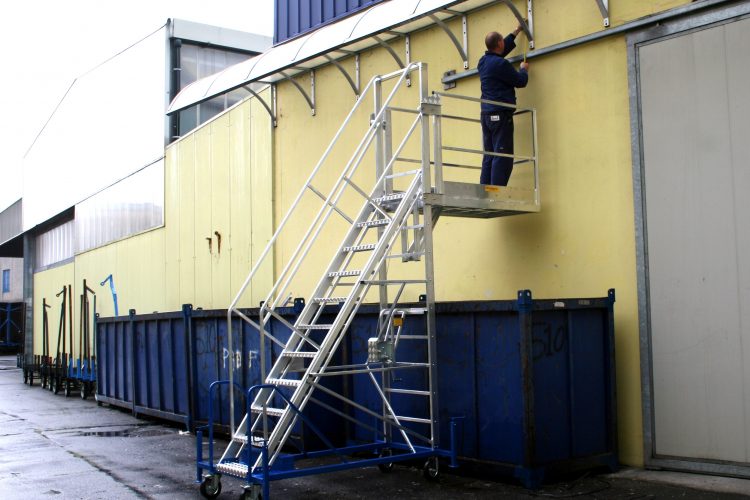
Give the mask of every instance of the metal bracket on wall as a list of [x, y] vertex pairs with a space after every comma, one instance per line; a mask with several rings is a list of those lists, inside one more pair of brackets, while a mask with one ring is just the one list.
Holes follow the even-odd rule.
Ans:
[[609, 0], [595, 0], [601, 13], [603, 20], [603, 24], [605, 28], [610, 26], [609, 15], [609, 11], [608, 6]]
[[532, 0], [527, 0], [527, 19], [523, 19], [525, 18], [512, 2], [512, 0], [501, 0], [511, 11], [527, 37], [529, 42], [529, 49], [534, 49], [533, 22], [533, 17]]
[[310, 69], [310, 93], [308, 94], [296, 80], [283, 71], [278, 72], [298, 90], [307, 102], [310, 108], [312, 116], [315, 116], [316, 111], [315, 106], [315, 71]]
[[338, 69], [345, 78], [354, 92], [356, 98], [358, 98], [360, 94], [360, 84], [359, 61], [359, 54], [355, 55], [355, 74], [354, 78], [349, 74], [339, 61], [327, 54], [324, 54], [324, 57], [333, 65]]
[[373, 39], [389, 53], [395, 61], [401, 70], [405, 68], [404, 63], [392, 47], [388, 43], [378, 36], [373, 36]]
[[462, 15], [462, 34], [463, 32], [462, 42], [459, 42], [459, 40], [446, 24], [434, 14], [427, 16], [439, 27], [443, 30], [452, 42], [458, 51], [461, 58], [462, 58], [464, 70], [469, 68], [468, 51], [468, 42], [467, 19], [466, 15]]
[[270, 86], [271, 96], [272, 102], [270, 106], [263, 98], [248, 85], [241, 87], [254, 96], [266, 110], [270, 116], [274, 127], [278, 126], [277, 125], [276, 110], [276, 88], [273, 84]]

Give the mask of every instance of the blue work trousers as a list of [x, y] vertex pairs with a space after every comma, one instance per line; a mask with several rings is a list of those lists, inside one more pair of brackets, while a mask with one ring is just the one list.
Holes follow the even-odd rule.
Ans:
[[[502, 112], [495, 114], [481, 114], [481, 122], [483, 138], [483, 150], [512, 155], [514, 150], [513, 144], [514, 128], [512, 112]], [[482, 161], [480, 184], [486, 184], [503, 186], [507, 185], [513, 169], [513, 158], [494, 156], [485, 154]]]

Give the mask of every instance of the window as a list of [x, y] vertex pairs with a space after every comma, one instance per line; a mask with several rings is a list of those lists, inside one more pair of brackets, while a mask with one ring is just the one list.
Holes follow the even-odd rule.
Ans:
[[[180, 74], [179, 79], [179, 90], [202, 78], [218, 72], [228, 67], [241, 62], [249, 58], [250, 54], [221, 49], [204, 47], [188, 43], [183, 43], [180, 48], [179, 57]], [[249, 94], [243, 90], [236, 90], [194, 106], [180, 112], [175, 132], [180, 136], [184, 135], [228, 108], [235, 104]]]
[[2, 273], [2, 293], [9, 293], [10, 291], [10, 269], [5, 269]]

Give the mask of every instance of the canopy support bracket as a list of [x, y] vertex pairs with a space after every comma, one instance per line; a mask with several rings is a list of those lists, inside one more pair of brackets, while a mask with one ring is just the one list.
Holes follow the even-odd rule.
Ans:
[[445, 32], [456, 48], [463, 62], [464, 69], [468, 69], [469, 66], [468, 53], [467, 19], [466, 15], [462, 15], [463, 44], [460, 42], [456, 36], [444, 22], [434, 14], [430, 14], [428, 17], [439, 27]]
[[512, 0], [501, 0], [511, 11], [514, 16], [527, 37], [529, 44], [529, 49], [534, 49], [533, 24], [533, 17], [532, 0], [527, 0], [527, 19], [525, 19], [521, 13], [512, 2]]
[[275, 111], [276, 107], [276, 92], [275, 85], [271, 85], [270, 88], [272, 102], [271, 106], [256, 92], [248, 85], [241, 87], [249, 92], [252, 96], [256, 98], [269, 114], [271, 118], [273, 126], [276, 127], [277, 125], [277, 120]]
[[603, 20], [603, 25], [605, 28], [610, 26], [609, 14], [609, 10], [608, 6], [609, 0], [595, 0], [602, 16]]
[[279, 71], [286, 81], [290, 82], [300, 93], [307, 102], [310, 108], [312, 116], [315, 116], [316, 111], [315, 106], [315, 71], [310, 69], [310, 93], [308, 94], [296, 80], [283, 71]]
[[378, 36], [373, 36], [373, 39], [389, 53], [395, 61], [401, 70], [406, 67], [405, 66], [402, 60], [391, 46], [381, 38]]
[[353, 78], [347, 71], [339, 61], [327, 54], [324, 54], [324, 56], [332, 65], [336, 67], [345, 78], [349, 84], [358, 99], [360, 92], [359, 69], [359, 56], [354, 56], [356, 57], [355, 64], [355, 77]]

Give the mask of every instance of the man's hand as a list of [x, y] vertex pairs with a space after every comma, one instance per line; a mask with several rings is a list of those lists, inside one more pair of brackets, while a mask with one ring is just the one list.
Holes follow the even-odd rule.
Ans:
[[528, 62], [524, 61], [520, 63], [520, 69], [528, 71], [529, 66]]
[[[514, 36], [518, 36], [518, 35], [522, 30], [523, 32], [523, 27], [521, 23], [519, 23], [515, 30], [513, 32]], [[526, 19], [524, 19], [524, 24], [526, 21]]]

